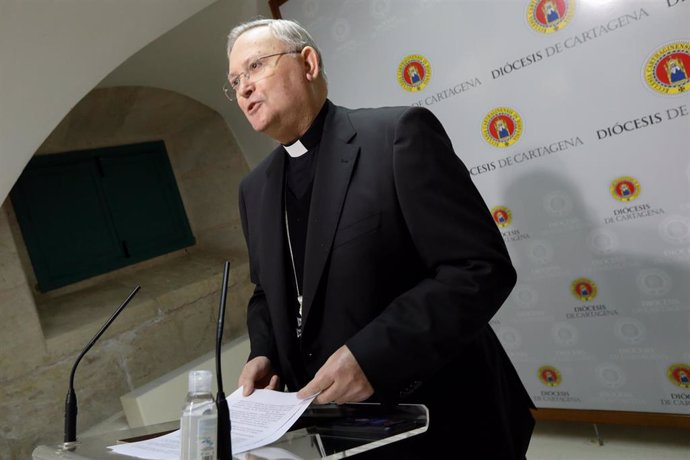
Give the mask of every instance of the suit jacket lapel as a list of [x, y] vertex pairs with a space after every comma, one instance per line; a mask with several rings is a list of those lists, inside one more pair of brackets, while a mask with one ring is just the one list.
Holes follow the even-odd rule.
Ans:
[[330, 251], [352, 174], [359, 152], [359, 147], [349, 143], [355, 133], [345, 110], [331, 104], [325, 122], [317, 160], [316, 172], [312, 190], [305, 253], [305, 265], [303, 293], [304, 297], [303, 315], [305, 328], [308, 317]]
[[290, 278], [286, 277], [285, 269], [284, 224], [283, 189], [285, 154], [282, 147], [278, 147], [271, 153], [274, 157], [266, 172], [266, 181], [262, 192], [261, 237], [260, 263], [263, 274], [262, 279], [262, 287], [269, 301], [269, 306], [275, 320], [273, 326], [282, 346], [286, 346], [293, 341], [286, 338], [295, 334], [290, 325], [293, 320], [287, 316], [290, 310], [286, 302], [286, 295], [287, 291], [285, 283], [287, 279], [291, 279], [291, 274], [287, 274]]

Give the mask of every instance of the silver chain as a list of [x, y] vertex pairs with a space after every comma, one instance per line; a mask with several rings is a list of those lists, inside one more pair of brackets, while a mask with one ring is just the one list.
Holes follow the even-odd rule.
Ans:
[[300, 292], [296, 270], [293, 251], [291, 243], [290, 233], [288, 219], [287, 209], [287, 205], [285, 205], [285, 211], [284, 209], [286, 231], [291, 262], [292, 268], [295, 284], [299, 308], [297, 316], [297, 338], [301, 337], [302, 329], [302, 315], [303, 297]]

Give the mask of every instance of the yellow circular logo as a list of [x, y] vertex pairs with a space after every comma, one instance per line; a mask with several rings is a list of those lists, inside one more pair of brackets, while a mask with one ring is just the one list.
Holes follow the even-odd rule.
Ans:
[[590, 279], [586, 278], [578, 278], [571, 283], [571, 293], [578, 299], [582, 301], [589, 301], [593, 300], [596, 296], [598, 291], [596, 283]]
[[413, 54], [405, 57], [399, 64], [397, 74], [399, 84], [404, 89], [411, 92], [416, 92], [422, 90], [429, 82], [431, 74], [431, 67], [429, 61], [421, 55]]
[[539, 379], [543, 384], [547, 386], [554, 387], [559, 386], [562, 380], [561, 375], [558, 369], [550, 365], [546, 365], [539, 368], [537, 373]]
[[491, 214], [494, 220], [498, 227], [502, 228], [506, 227], [510, 225], [512, 221], [512, 214], [509, 208], [502, 206], [497, 206], [491, 209]]
[[564, 28], [571, 19], [574, 13], [574, 0], [531, 0], [527, 10], [527, 18], [530, 25], [535, 31], [543, 33], [552, 33]]
[[490, 144], [496, 147], [507, 147], [515, 143], [520, 137], [523, 129], [521, 117], [517, 112], [510, 108], [504, 107], [499, 107], [489, 112], [482, 121], [482, 134], [485, 140]]
[[675, 94], [682, 93], [690, 89], [690, 42], [677, 42], [662, 47], [655, 52], [646, 62], [644, 70], [644, 76], [645, 80], [650, 87], [661, 94]]
[[680, 388], [690, 389], [690, 366], [686, 363], [678, 363], [670, 365], [667, 371], [667, 375], [670, 381], [677, 386], [682, 387]]
[[640, 184], [635, 178], [628, 176], [622, 176], [613, 180], [610, 185], [609, 190], [612, 196], [619, 201], [628, 202], [637, 198], [640, 193]]

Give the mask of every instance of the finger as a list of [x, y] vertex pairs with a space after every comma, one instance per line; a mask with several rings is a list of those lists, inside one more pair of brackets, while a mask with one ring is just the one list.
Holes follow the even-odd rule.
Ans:
[[298, 391], [297, 396], [300, 399], [304, 399], [308, 398], [312, 396], [319, 391], [311, 389], [314, 387], [308, 385]]
[[305, 399], [309, 397], [318, 392], [318, 390], [315, 385], [314, 381], [313, 380], [310, 382], [304, 387], [298, 391], [297, 396], [300, 399]]
[[251, 395], [254, 391], [254, 386], [253, 382], [249, 381], [245, 381], [246, 382], [240, 384], [243, 388], [243, 389], [242, 393], [244, 397]]
[[267, 384], [267, 389], [273, 390], [277, 390], [279, 385], [279, 379], [277, 375], [273, 375], [270, 380], [268, 386]]
[[315, 399], [316, 404], [328, 404], [336, 401], [341, 396], [337, 390], [335, 389], [335, 385], [331, 385], [326, 389], [320, 392]]
[[310, 382], [298, 392], [297, 397], [301, 399], [305, 399], [313, 396], [322, 392], [331, 385], [327, 385], [323, 389], [323, 383], [315, 382], [317, 381], [313, 380]]
[[312, 404], [318, 405], [329, 404], [334, 401], [332, 398], [328, 396], [324, 396], [324, 392], [320, 392], [312, 401]]
[[331, 400], [333, 399], [323, 396], [323, 394], [318, 395], [313, 402], [320, 405], [323, 404], [328, 404], [333, 401]]

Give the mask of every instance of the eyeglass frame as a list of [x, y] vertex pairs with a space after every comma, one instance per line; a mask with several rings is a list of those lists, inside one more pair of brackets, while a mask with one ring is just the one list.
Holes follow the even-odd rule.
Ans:
[[[223, 86], [223, 91], [227, 99], [232, 102], [236, 100], [237, 92], [241, 84], [243, 78], [247, 81], [251, 80], [252, 71], [250, 70], [252, 65], [256, 64], [257, 62], [261, 62], [263, 67], [263, 60], [271, 57], [287, 55], [288, 54], [298, 54], [302, 52], [302, 50], [292, 50], [283, 52], [275, 53], [258, 57], [252, 60], [246, 70], [236, 75], [232, 80], [237, 80], [237, 84], [233, 86], [232, 82], [227, 79]], [[277, 66], [277, 59], [276, 64]]]

